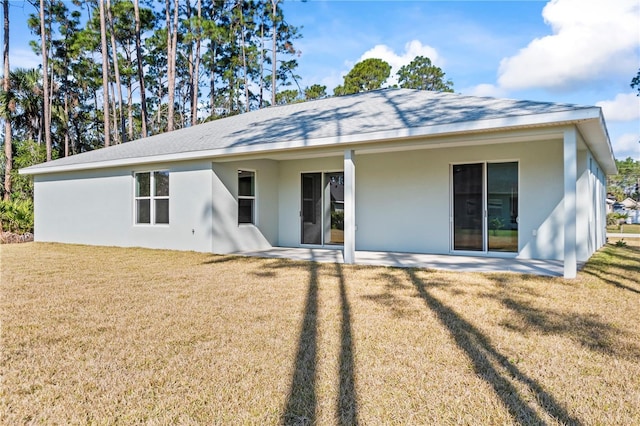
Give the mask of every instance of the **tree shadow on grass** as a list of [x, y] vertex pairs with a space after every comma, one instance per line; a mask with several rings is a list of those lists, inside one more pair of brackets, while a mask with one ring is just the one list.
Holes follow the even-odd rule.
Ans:
[[339, 281], [341, 309], [341, 342], [339, 364], [339, 391], [336, 411], [336, 416], [340, 425], [357, 425], [357, 398], [355, 384], [355, 365], [353, 353], [354, 351], [352, 331], [351, 309], [346, 290], [346, 285], [342, 269], [342, 265], [336, 262], [335, 266]]
[[615, 247], [608, 245], [603, 248], [590, 259], [583, 270], [583, 272], [617, 288], [629, 291], [636, 294], [640, 294], [640, 249], [625, 247]]
[[315, 390], [316, 378], [318, 324], [317, 320], [318, 310], [318, 263], [311, 261], [309, 265], [309, 281], [302, 325], [298, 341], [298, 347], [295, 362], [295, 367], [284, 412], [281, 418], [281, 424], [289, 426], [315, 424], [316, 418], [316, 394]]
[[[524, 335], [531, 330], [544, 334], [564, 336], [590, 350], [608, 355], [633, 359], [640, 358], [640, 347], [633, 343], [633, 336], [627, 331], [609, 323], [599, 313], [582, 313], [570, 308], [553, 308], [549, 305], [546, 293], [536, 290], [536, 286], [518, 284], [523, 279], [515, 275], [499, 274], [492, 274], [488, 276], [497, 288], [489, 287], [478, 295], [483, 298], [499, 302], [511, 312], [500, 325]], [[558, 281], [554, 278], [546, 277], [534, 277], [535, 282], [541, 282], [549, 280], [556, 280], [556, 285], [575, 287], [576, 291], [585, 284], [577, 280]], [[618, 282], [596, 275], [602, 281], [615, 285], [622, 285]], [[635, 289], [622, 286], [625, 290], [636, 291]]]
[[[318, 289], [320, 276], [319, 271], [321, 267], [317, 262], [309, 262], [309, 281], [302, 325], [300, 332], [294, 370], [284, 413], [281, 418], [281, 425], [310, 425], [316, 423], [317, 396], [315, 391], [317, 362], [318, 316]], [[336, 403], [336, 417], [338, 425], [357, 425], [357, 395], [355, 385], [354, 345], [352, 331], [351, 309], [346, 290], [346, 283], [342, 269], [342, 265], [335, 263], [337, 276], [339, 282], [341, 317], [339, 366], [339, 388]], [[276, 268], [284, 264], [276, 263], [270, 266]]]
[[226, 255], [212, 254], [209, 259], [201, 263], [204, 265], [205, 264], [215, 264], [231, 262], [236, 261], [241, 259], [245, 259], [247, 258], [243, 256], [233, 255]]
[[640, 359], [640, 348], [629, 341], [625, 343], [624, 338], [629, 334], [600, 320], [598, 315], [592, 314], [566, 313], [558, 312], [548, 309], [533, 306], [533, 304], [508, 296], [499, 297], [502, 304], [510, 310], [517, 317], [524, 321], [525, 326], [519, 326], [511, 320], [501, 325], [524, 334], [530, 327], [542, 333], [567, 336], [590, 350], [608, 355], [632, 359]]
[[[614, 272], [603, 262], [601, 263], [594, 263], [583, 269], [585, 273], [617, 288], [631, 292], [640, 295], [640, 287], [635, 288], [626, 283], [631, 277], [623, 274]], [[631, 273], [631, 272], [640, 277], [640, 273], [637, 268], [627, 270]]]
[[521, 397], [518, 389], [513, 382], [516, 382], [535, 396], [535, 400], [541, 409], [550, 416], [563, 424], [580, 425], [580, 421], [569, 414], [565, 408], [537, 382], [522, 372], [493, 346], [488, 338], [470, 323], [464, 319], [452, 309], [444, 304], [428, 292], [426, 283], [416, 275], [415, 270], [407, 269], [406, 273], [418, 292], [419, 295], [451, 334], [459, 348], [463, 350], [471, 362], [477, 375], [491, 386], [496, 394], [503, 402], [513, 419], [520, 424], [544, 424], [545, 420]]

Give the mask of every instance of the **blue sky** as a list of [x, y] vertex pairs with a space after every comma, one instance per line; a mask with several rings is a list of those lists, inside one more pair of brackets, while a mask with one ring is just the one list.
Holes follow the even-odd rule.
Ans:
[[640, 99], [628, 85], [640, 66], [640, 0], [478, 1], [366, 1], [310, 0], [305, 2], [286, 0], [284, 6], [285, 16], [291, 24], [302, 26], [303, 37], [295, 45], [301, 52], [299, 61], [303, 87], [317, 83], [326, 85], [330, 94], [354, 64], [363, 59], [377, 56], [393, 65], [392, 73], [418, 55], [428, 56], [454, 82], [454, 91], [464, 94], [602, 106], [616, 157], [640, 159]]
[[[602, 106], [616, 158], [640, 158], [640, 99], [628, 85], [640, 66], [640, 0], [470, 1], [401, 1], [285, 0], [283, 4], [285, 16], [289, 23], [301, 27], [302, 38], [295, 43], [300, 52], [298, 73], [302, 78], [301, 85], [325, 84], [330, 94], [354, 64], [363, 59], [374, 57], [384, 59], [393, 66], [392, 75], [418, 55], [428, 56], [453, 81], [455, 92], [464, 94]], [[33, 39], [26, 28], [26, 18], [34, 10], [31, 5], [11, 1], [11, 66], [37, 66], [39, 58], [29, 51], [28, 40]]]

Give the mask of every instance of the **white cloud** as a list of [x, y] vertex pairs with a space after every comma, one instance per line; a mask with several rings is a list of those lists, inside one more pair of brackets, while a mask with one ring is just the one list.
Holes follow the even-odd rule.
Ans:
[[381, 59], [390, 64], [392, 68], [389, 79], [387, 81], [387, 85], [393, 85], [398, 83], [396, 73], [401, 67], [408, 64], [417, 56], [427, 56], [436, 66], [442, 66], [443, 61], [436, 49], [428, 45], [424, 45], [418, 40], [413, 40], [405, 44], [405, 51], [400, 54], [395, 53], [391, 48], [383, 44], [377, 45], [367, 51], [359, 58], [357, 62], [371, 58], [376, 58]]
[[604, 116], [607, 121], [630, 121], [640, 119], [640, 98], [633, 92], [625, 94], [617, 94], [614, 100], [607, 100], [596, 103], [596, 105], [602, 108]]
[[636, 0], [617, 0], [613, 1], [591, 0], [551, 0], [544, 8], [542, 13], [546, 23], [551, 27], [553, 34], [532, 41], [514, 56], [503, 59], [500, 65], [498, 82], [500, 86], [509, 89], [545, 88], [562, 90], [574, 87], [585, 82], [602, 80], [611, 75], [631, 75], [637, 68], [638, 55], [636, 50], [640, 45], [638, 34], [638, 17], [640, 13], [640, 3]]
[[19, 49], [12, 49], [10, 53], [10, 65], [12, 69], [21, 68], [36, 68], [41, 65], [41, 58], [37, 55], [31, 50], [17, 48]]
[[612, 141], [612, 147], [615, 154], [616, 158], [621, 160], [630, 157], [637, 160], [640, 160], [640, 133], [625, 133], [618, 137], [616, 140]]
[[491, 84], [479, 84], [479, 85], [469, 88], [461, 90], [461, 93], [468, 95], [484, 97], [505, 97], [505, 91], [501, 88]]

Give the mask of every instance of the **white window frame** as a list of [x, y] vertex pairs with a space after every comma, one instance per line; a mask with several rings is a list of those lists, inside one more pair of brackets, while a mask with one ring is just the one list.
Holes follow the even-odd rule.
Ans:
[[[238, 226], [253, 226], [257, 225], [257, 182], [257, 174], [256, 170], [248, 169], [244, 168], [240, 169], [240, 167], [237, 171], [238, 176], [237, 189], [237, 199], [238, 203], [237, 216], [237, 220]], [[240, 174], [241, 172], [249, 173], [253, 173], [253, 195], [241, 195], [240, 192], [240, 183], [239, 185]], [[252, 200], [252, 222], [240, 222], [240, 200]]]
[[[134, 201], [133, 206], [133, 222], [135, 226], [156, 226], [165, 227], [170, 225], [170, 209], [168, 213], [168, 223], [158, 223], [156, 215], [156, 200], [167, 200], [170, 207], [170, 174], [169, 170], [142, 170], [140, 171], [133, 172], [133, 197]], [[156, 183], [156, 173], [166, 173], [169, 179], [169, 195], [163, 196], [155, 195]], [[138, 196], [136, 192], [137, 186], [137, 175], [146, 174], [147, 172], [150, 176], [149, 185], [149, 196]], [[149, 214], [150, 216], [149, 223], [143, 222], [138, 222], [138, 200], [149, 200], [150, 210]]]

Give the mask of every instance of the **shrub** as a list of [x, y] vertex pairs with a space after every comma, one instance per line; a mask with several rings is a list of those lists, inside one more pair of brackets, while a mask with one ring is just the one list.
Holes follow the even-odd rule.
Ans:
[[31, 233], [33, 232], [34, 224], [33, 202], [30, 200], [13, 200], [11, 201], [0, 201], [0, 222], [2, 231], [11, 232], [18, 234]]
[[607, 216], [607, 225], [610, 226], [619, 225], [620, 223], [625, 221], [627, 217], [627, 214], [617, 213], [608, 213]]
[[344, 229], [344, 212], [342, 211], [332, 211], [331, 214], [332, 229]]

